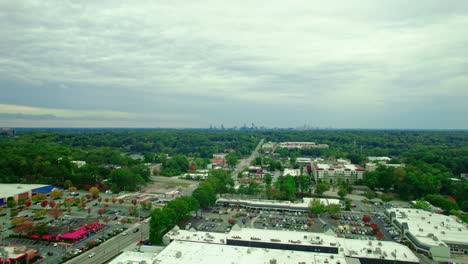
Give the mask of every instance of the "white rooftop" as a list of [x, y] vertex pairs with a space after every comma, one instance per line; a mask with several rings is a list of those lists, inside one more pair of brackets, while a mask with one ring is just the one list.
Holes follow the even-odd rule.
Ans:
[[319, 163], [315, 165], [315, 168], [326, 170], [332, 169], [336, 171], [342, 171], [347, 170], [354, 171], [359, 170], [363, 170], [359, 165], [351, 164], [337, 165], [333, 165], [321, 163]]
[[293, 176], [300, 176], [301, 174], [300, 169], [286, 169], [288, 168], [284, 169], [283, 175], [286, 176], [288, 175]]
[[323, 204], [327, 205], [332, 204], [340, 204], [340, 199], [336, 199], [314, 198], [306, 197], [299, 201], [295, 202], [275, 200], [253, 200], [231, 199], [221, 198], [216, 201], [219, 202], [223, 202], [238, 203], [247, 204], [253, 207], [259, 207], [266, 206], [272, 208], [276, 206], [283, 208], [288, 207], [291, 209], [303, 209], [303, 210], [307, 209], [309, 205], [312, 200], [316, 199], [320, 200]]
[[[185, 241], [200, 242], [208, 244], [223, 244], [227, 243], [227, 239], [231, 239], [249, 241], [261, 241], [270, 243], [304, 245], [327, 247], [339, 247], [339, 252], [334, 256], [345, 257], [376, 258], [395, 259], [404, 261], [415, 262], [419, 261], [409, 248], [395, 242], [362, 240], [339, 238], [321, 233], [303, 232], [296, 232], [277, 230], [256, 229], [248, 228], [233, 228], [228, 234], [220, 233], [212, 233], [182, 230], [176, 231], [171, 231], [165, 235], [176, 241]], [[295, 254], [301, 251], [294, 251]], [[209, 237], [209, 241], [205, 240]]]
[[11, 184], [1, 183], [0, 186], [0, 198], [11, 197], [15, 195], [23, 193], [28, 192], [33, 189], [44, 187], [49, 185], [37, 184]]
[[325, 247], [335, 247], [339, 246], [339, 244], [336, 237], [328, 235], [321, 233], [299, 232], [295, 232], [279, 230], [258, 229], [248, 228], [242, 228], [239, 230], [231, 230], [227, 236], [229, 239], [244, 240], [253, 240], [267, 242], [271, 243], [286, 244], [318, 245]]
[[214, 263], [219, 264], [226, 263], [230, 264], [259, 263], [275, 263], [279, 264], [300, 263], [302, 262], [310, 264], [346, 264], [346, 260], [343, 256], [328, 254], [285, 250], [235, 246], [198, 243], [182, 241], [174, 241], [163, 250], [156, 258], [156, 263], [172, 264], [189, 263], [195, 264], [202, 263]]
[[368, 159], [370, 161], [390, 161], [391, 159], [392, 158], [381, 156], [383, 157], [369, 156]]
[[382, 258], [390, 260], [394, 260], [415, 262], [419, 262], [419, 260], [409, 248], [405, 246], [395, 242], [386, 241], [364, 240], [338, 238], [339, 243], [343, 246], [344, 254], [349, 257], [370, 258], [374, 259], [377, 258]]
[[136, 263], [134, 264], [141, 263], [142, 261], [146, 261], [146, 263], [155, 263], [153, 262], [157, 257], [158, 253], [146, 252], [142, 252], [124, 251], [124, 252], [108, 263], [111, 264], [121, 264]]
[[468, 228], [462, 221], [455, 217], [425, 211], [420, 209], [408, 208], [392, 208], [387, 211], [396, 213], [396, 219], [400, 224], [405, 222], [408, 224], [409, 232], [419, 240], [419, 241], [429, 245], [437, 246], [444, 242], [447, 243], [463, 244], [468, 245]]

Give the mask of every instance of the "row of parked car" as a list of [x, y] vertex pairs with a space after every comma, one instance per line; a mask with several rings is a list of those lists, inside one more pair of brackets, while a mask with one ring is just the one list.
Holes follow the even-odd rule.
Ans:
[[400, 243], [402, 242], [402, 240], [398, 231], [394, 230], [393, 228], [387, 219], [383, 216], [378, 213], [375, 214], [375, 215], [379, 222], [381, 222], [384, 227], [385, 230], [389, 233], [393, 240]]

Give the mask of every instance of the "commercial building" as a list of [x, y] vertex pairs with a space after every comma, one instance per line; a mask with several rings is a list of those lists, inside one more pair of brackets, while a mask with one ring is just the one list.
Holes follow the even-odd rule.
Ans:
[[370, 162], [372, 163], [367, 163], [365, 164], [366, 170], [367, 171], [371, 172], [376, 170], [377, 168], [377, 167], [381, 166], [397, 168], [402, 168], [406, 166], [405, 164], [389, 164], [382, 162], [377, 162], [379, 163]]
[[37, 250], [27, 248], [26, 246], [6, 246], [1, 248], [0, 249], [0, 264], [7, 263], [29, 263], [28, 259], [32, 259], [38, 252]]
[[298, 149], [305, 148], [311, 148], [317, 145], [316, 144], [315, 142], [281, 142], [280, 144], [279, 142], [279, 147], [282, 148], [289, 148], [287, 149], [296, 148], [300, 148]]
[[196, 180], [206, 180], [208, 177], [208, 170], [199, 170], [199, 171], [188, 173], [183, 174], [184, 178]]
[[325, 181], [331, 184], [337, 183], [340, 180], [351, 183], [364, 178], [365, 170], [361, 167], [359, 165], [349, 164], [342, 165], [338, 164], [326, 164], [323, 163], [319, 164], [314, 164], [312, 167], [312, 171], [315, 181]]
[[398, 208], [392, 208], [385, 211], [386, 216], [391, 220], [392, 224], [400, 230], [400, 231], [417, 250], [427, 254], [437, 261], [451, 261], [451, 254], [468, 254], [468, 230], [465, 224], [456, 217], [433, 213], [418, 209]]
[[15, 202], [17, 202], [21, 199], [31, 199], [32, 195], [32, 194], [36, 192], [35, 190], [39, 190], [42, 188], [47, 187], [50, 185], [34, 184], [2, 184], [4, 183], [0, 184], [0, 206], [6, 204], [8, 198], [11, 197], [13, 198]]
[[370, 156], [367, 159], [370, 161], [382, 161], [387, 162], [391, 160], [391, 158], [383, 156], [382, 157]]
[[339, 204], [343, 209], [344, 205], [343, 202], [338, 199], [312, 198], [302, 198], [302, 201], [296, 202], [273, 200], [249, 200], [233, 199], [221, 198], [216, 201], [216, 206], [240, 207], [249, 209], [262, 210], [286, 211], [297, 212], [303, 212], [308, 211], [309, 205], [313, 199], [319, 200], [325, 205], [335, 204]]
[[329, 254], [305, 252], [251, 247], [235, 246], [231, 246], [223, 244], [199, 243], [184, 241], [173, 241], [154, 259], [157, 261], [152, 263], [160, 263], [173, 264], [186, 263], [199, 264], [203, 263], [230, 264], [262, 264], [266, 263], [275, 264], [299, 263], [316, 264], [347, 264], [346, 257]]
[[285, 176], [289, 175], [294, 177], [296, 176], [300, 176], [301, 174], [301, 170], [299, 169], [291, 169], [285, 168], [283, 172], [283, 176]]
[[[132, 263], [130, 264], [136, 263], [134, 264], [145, 263], [149, 264], [152, 263], [161, 263], [156, 261], [158, 253], [146, 252], [142, 252], [124, 251], [118, 256], [110, 261], [109, 264], [125, 264]], [[174, 259], [176, 259], [175, 257], [174, 255]]]
[[[411, 264], [419, 263], [419, 259], [406, 246], [393, 242], [364, 240], [346, 239], [320, 233], [298, 232], [242, 228], [235, 225], [228, 234], [200, 232], [193, 230], [181, 230], [177, 227], [165, 235], [163, 239], [165, 244], [176, 243], [167, 247], [168, 253], [163, 250], [158, 258], [175, 258], [183, 258], [184, 248], [196, 247], [198, 252], [202, 252], [211, 258], [217, 258], [202, 262], [203, 259], [191, 258], [190, 263], [312, 263], [317, 264], [322, 263], [337, 264], [348, 263], [352, 264], [359, 263], [366, 264], [383, 263]], [[189, 249], [189, 253], [202, 257], [198, 254]], [[252, 259], [242, 259], [251, 257], [252, 254]]]
[[296, 164], [303, 166], [310, 166], [312, 164], [312, 160], [311, 158], [303, 157], [298, 157], [296, 160]]

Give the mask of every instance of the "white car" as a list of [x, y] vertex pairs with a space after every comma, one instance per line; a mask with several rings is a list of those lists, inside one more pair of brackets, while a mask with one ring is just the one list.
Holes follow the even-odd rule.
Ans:
[[96, 255], [96, 253], [95, 252], [91, 252], [88, 256], [90, 258]]
[[123, 232], [122, 235], [122, 236], [126, 236], [128, 233], [127, 232]]

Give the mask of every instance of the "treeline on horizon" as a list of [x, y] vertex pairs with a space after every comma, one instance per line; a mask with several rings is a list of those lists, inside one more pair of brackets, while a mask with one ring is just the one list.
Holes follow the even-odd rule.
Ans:
[[[318, 144], [329, 144], [329, 149], [277, 150], [281, 157], [294, 156], [328, 157], [333, 158], [349, 158], [354, 163], [364, 165], [367, 156], [388, 156], [399, 162], [407, 164], [406, 169], [380, 169], [374, 173], [370, 173], [363, 183], [374, 189], [394, 192], [406, 199], [414, 199], [430, 194], [442, 194], [455, 197], [461, 208], [468, 211], [468, 198], [463, 195], [468, 189], [466, 179], [460, 183], [452, 182], [450, 178], [459, 177], [460, 173], [468, 173], [468, 132], [460, 131], [347, 130], [287, 131], [266, 130], [262, 131], [156, 130], [105, 130], [94, 132], [79, 132], [23, 131], [19, 130], [16, 137], [0, 136], [0, 182], [15, 182], [42, 183], [63, 185], [66, 179], [82, 188], [85, 184], [102, 182], [106, 180], [128, 179], [117, 185], [134, 187], [148, 180], [148, 172], [141, 164], [145, 162], [159, 162], [162, 153], [178, 157], [179, 163], [171, 162], [174, 172], [183, 172], [191, 165], [204, 166], [213, 153], [234, 151], [239, 157], [249, 155], [261, 139], [274, 142], [295, 141], [312, 141]], [[85, 160], [88, 165], [78, 169], [70, 160]], [[112, 168], [101, 165], [110, 164], [122, 166], [122, 171], [117, 176]], [[128, 155], [137, 153], [143, 155], [143, 161], [133, 159]]]

